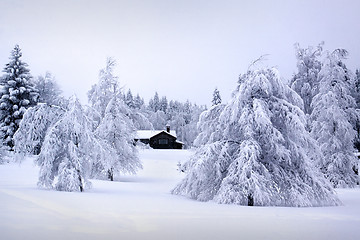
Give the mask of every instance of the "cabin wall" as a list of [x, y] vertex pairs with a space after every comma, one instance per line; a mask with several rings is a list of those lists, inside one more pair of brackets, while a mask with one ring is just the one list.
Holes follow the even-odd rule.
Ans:
[[175, 149], [176, 147], [176, 138], [167, 134], [163, 133], [161, 133], [151, 138], [150, 139], [150, 147], [151, 147], [155, 149]]

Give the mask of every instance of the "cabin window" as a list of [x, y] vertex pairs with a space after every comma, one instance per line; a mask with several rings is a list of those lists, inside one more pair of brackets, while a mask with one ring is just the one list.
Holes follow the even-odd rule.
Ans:
[[160, 145], [164, 145], [168, 144], [168, 139], [162, 138], [163, 139], [159, 139], [159, 143]]

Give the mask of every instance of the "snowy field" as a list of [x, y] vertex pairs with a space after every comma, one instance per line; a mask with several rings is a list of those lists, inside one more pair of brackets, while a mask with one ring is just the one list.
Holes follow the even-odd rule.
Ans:
[[198, 202], [179, 196], [172, 196], [169, 192], [184, 175], [177, 171], [177, 163], [186, 161], [192, 153], [184, 150], [141, 150], [140, 155], [144, 168], [135, 176], [122, 177], [115, 182], [92, 180], [93, 188], [83, 193], [75, 193], [52, 191], [38, 189], [36, 185], [37, 181], [38, 169], [33, 163], [32, 159], [25, 160], [22, 164], [16, 163], [0, 165], [0, 240], [22, 239], [35, 240], [50, 239], [78, 240], [87, 239], [152, 239], [156, 240], [169, 239], [207, 239], [298, 239], [305, 240], [312, 239], [316, 240], [325, 239], [360, 239], [360, 189], [342, 189], [337, 191], [344, 205], [340, 207], [310, 208], [250, 207], [231, 205], [221, 205], [210, 202]]

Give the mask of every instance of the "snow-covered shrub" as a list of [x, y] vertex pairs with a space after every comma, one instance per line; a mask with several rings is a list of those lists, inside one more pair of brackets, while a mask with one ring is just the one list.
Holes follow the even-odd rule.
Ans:
[[[222, 108], [213, 108], [202, 114], [201, 120], [199, 124], [202, 131], [209, 131], [199, 135], [201, 143], [207, 143], [198, 149], [190, 161], [187, 176], [173, 189], [172, 193], [184, 195], [197, 200], [204, 201], [214, 200], [219, 203], [265, 206], [332, 206], [340, 203], [329, 183], [315, 166], [315, 159], [322, 158], [316, 143], [305, 129], [306, 119], [305, 115], [300, 108], [302, 101], [292, 90], [281, 81], [277, 70], [271, 68], [250, 71], [240, 76], [238, 87], [229, 103]], [[203, 127], [202, 124], [206, 124], [211, 127]]]
[[61, 118], [65, 110], [57, 106], [49, 105], [45, 103], [39, 103], [38, 105], [30, 108], [26, 111], [20, 123], [19, 128], [14, 135], [14, 149], [16, 153], [25, 154], [34, 154], [36, 155], [40, 153], [43, 142], [48, 129], [56, 122]]

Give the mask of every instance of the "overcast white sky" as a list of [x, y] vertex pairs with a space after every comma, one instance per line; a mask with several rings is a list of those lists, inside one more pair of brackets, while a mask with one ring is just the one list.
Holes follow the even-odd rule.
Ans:
[[218, 87], [223, 98], [227, 101], [235, 88], [239, 73], [246, 71], [250, 62], [264, 54], [270, 54], [266, 65], [277, 66], [284, 78], [290, 78], [297, 68], [294, 53], [294, 43], [299, 42], [301, 46], [315, 45], [324, 40], [326, 49], [345, 48], [351, 53], [346, 63], [352, 69], [360, 68], [360, 1], [356, 0], [282, 0], [146, 0], [97, 0], [63, 0], [59, 1], [21, 0], [0, 0], [0, 68], [4, 68], [14, 44], [19, 44], [23, 52], [23, 59], [28, 63], [32, 74], [36, 76], [51, 71], [67, 96], [76, 93], [83, 103], [87, 102], [86, 93], [98, 79], [99, 70], [104, 67], [107, 57], [114, 57], [118, 63], [116, 73], [125, 89], [130, 88], [134, 94], [139, 93], [147, 101], [157, 90], [160, 96], [165, 95], [170, 99], [184, 101], [188, 98], [191, 102], [210, 105], [213, 90]]

